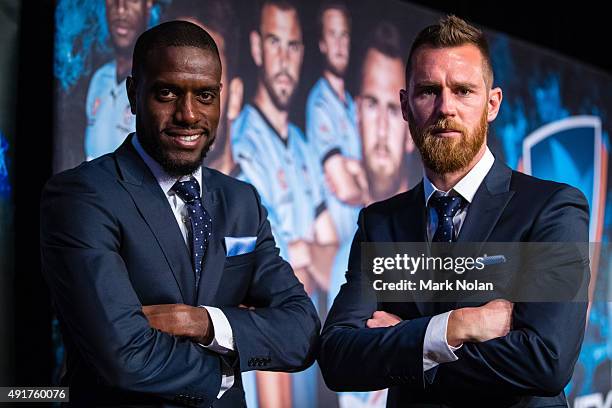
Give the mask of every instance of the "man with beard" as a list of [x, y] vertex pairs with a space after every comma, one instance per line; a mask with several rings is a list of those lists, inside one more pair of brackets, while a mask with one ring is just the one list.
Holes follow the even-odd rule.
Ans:
[[363, 161], [368, 187], [364, 201], [367, 205], [376, 201], [381, 201], [408, 189], [408, 174], [406, 166], [406, 153], [405, 146], [413, 147], [409, 144], [408, 125], [402, 118], [401, 107], [396, 95], [398, 89], [404, 88], [404, 65], [401, 54], [399, 33], [396, 27], [388, 23], [381, 23], [374, 29], [366, 50], [361, 71], [360, 93], [357, 99], [359, 128], [363, 149]]
[[238, 24], [232, 3], [226, 0], [207, 0], [204, 8], [202, 2], [198, 0], [174, 0], [165, 11], [165, 21], [180, 20], [192, 22], [209, 32], [217, 45], [223, 69], [222, 74], [222, 84], [229, 84], [220, 95], [221, 111], [220, 121], [215, 142], [203, 163], [208, 167], [218, 170], [233, 177], [239, 176], [240, 168], [233, 160], [229, 135], [231, 124], [238, 114], [242, 105], [243, 93], [243, 83], [241, 78], [235, 75], [235, 71], [238, 64]]
[[131, 60], [133, 48], [138, 35], [146, 29], [152, 5], [152, 0], [106, 0], [106, 21], [115, 58], [98, 69], [94, 74], [89, 85], [86, 102], [86, 108], [87, 122], [84, 147], [86, 160], [90, 160], [115, 150], [123, 141], [127, 134], [135, 130], [135, 119], [130, 110], [130, 106], [126, 92], [126, 79], [131, 69]]
[[[448, 16], [421, 31], [414, 41], [406, 65], [406, 89], [400, 92], [402, 111], [424, 164], [424, 180], [411, 190], [370, 206], [361, 212], [349, 262], [347, 279], [335, 301], [324, 327], [319, 362], [327, 385], [336, 391], [389, 389], [387, 407], [444, 407], [448, 406], [519, 407], [567, 406], [563, 389], [571, 377], [583, 338], [587, 303], [572, 301], [545, 302], [533, 297], [531, 302], [512, 302], [502, 298], [495, 298], [483, 304], [455, 298], [453, 303], [414, 301], [416, 293], [410, 293], [404, 302], [392, 302], [370, 284], [372, 269], [361, 265], [362, 242], [426, 242], [434, 251], [435, 243], [472, 242], [539, 242], [586, 243], [588, 239], [588, 205], [583, 195], [576, 189], [567, 185], [541, 180], [513, 171], [494, 158], [486, 145], [488, 126], [496, 117], [502, 100], [502, 89], [493, 86], [493, 72], [486, 40], [481, 31], [455, 16]], [[537, 278], [523, 283], [526, 291], [535, 293], [540, 282], [548, 282], [550, 277], [580, 274], [589, 255], [579, 254], [569, 263], [555, 264], [553, 269], [539, 270]], [[502, 270], [505, 279], [521, 281], [534, 262], [516, 264], [514, 269]], [[493, 298], [504, 291], [493, 291]]]
[[[235, 161], [241, 166], [244, 179], [256, 187], [269, 214], [273, 233], [283, 258], [287, 259], [316, 305], [329, 286], [331, 266], [337, 247], [336, 233], [324, 199], [323, 182], [320, 176], [320, 165], [307, 143], [300, 129], [289, 121], [289, 108], [299, 80], [304, 50], [298, 10], [292, 2], [280, 0], [270, 0], [260, 3], [257, 27], [250, 34], [251, 55], [258, 70], [258, 82], [252, 103], [246, 105], [232, 126], [232, 149]], [[265, 407], [270, 399], [280, 406], [290, 406], [291, 392], [295, 403], [308, 403], [316, 391], [316, 371], [304, 372], [301, 378], [294, 377], [293, 388], [289, 376], [278, 375], [271, 378], [268, 374], [258, 375], [258, 391], [260, 404]], [[275, 383], [279, 392], [273, 391], [268, 382]]]
[[53, 177], [44, 188], [41, 204], [41, 244], [43, 272], [51, 291], [66, 345], [68, 367], [61, 384], [71, 387], [70, 401], [73, 406], [170, 406], [227, 407], [246, 406], [239, 372], [253, 370], [296, 371], [310, 367], [320, 325], [314, 307], [290, 267], [278, 254], [264, 208], [254, 187], [201, 165], [215, 138], [219, 120], [222, 69], [217, 47], [208, 32], [190, 22], [174, 21], [155, 26], [139, 37], [134, 48], [132, 76], [127, 78], [128, 94], [137, 129], [116, 151]]
[[[361, 147], [357, 129], [355, 103], [346, 88], [344, 78], [349, 61], [351, 21], [349, 11], [342, 1], [324, 2], [319, 12], [318, 19], [320, 32], [319, 49], [325, 60], [323, 75], [315, 84], [309, 94], [306, 110], [306, 133], [308, 141], [315, 148], [326, 178], [326, 196], [329, 210], [337, 230], [339, 242], [350, 241], [355, 231], [355, 224], [362, 202], [365, 180], [360, 171]], [[351, 170], [356, 168], [359, 174], [355, 174]]]

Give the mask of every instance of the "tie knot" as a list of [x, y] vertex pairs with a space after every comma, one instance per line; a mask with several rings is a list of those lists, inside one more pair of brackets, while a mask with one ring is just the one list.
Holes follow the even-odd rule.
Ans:
[[439, 216], [440, 217], [453, 217], [461, 208], [463, 204], [463, 198], [460, 196], [444, 196], [435, 194], [430, 200], [430, 206], [435, 209]]
[[179, 197], [186, 203], [190, 203], [200, 198], [200, 193], [199, 184], [195, 178], [191, 177], [188, 181], [177, 181], [172, 188]]

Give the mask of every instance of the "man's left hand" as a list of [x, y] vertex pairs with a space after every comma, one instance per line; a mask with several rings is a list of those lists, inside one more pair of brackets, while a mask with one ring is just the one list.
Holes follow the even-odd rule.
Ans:
[[368, 328], [372, 328], [387, 327], [394, 326], [403, 320], [398, 316], [387, 312], [381, 311], [375, 311], [372, 316], [372, 318], [367, 320], [366, 324]]
[[214, 330], [207, 309], [202, 307], [194, 307], [183, 304], [163, 304], [157, 305], [143, 306], [142, 310], [148, 320], [151, 327], [172, 335], [180, 337], [188, 337], [195, 341], [204, 345], [209, 345], [214, 337]]

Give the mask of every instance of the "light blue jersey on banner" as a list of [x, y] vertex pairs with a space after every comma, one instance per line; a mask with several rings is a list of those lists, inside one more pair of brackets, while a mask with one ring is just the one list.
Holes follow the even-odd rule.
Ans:
[[[360, 137], [357, 128], [356, 106], [349, 93], [345, 91], [345, 102], [340, 100], [325, 78], [320, 78], [313, 87], [309, 95], [306, 110], [306, 132], [308, 140], [314, 147], [321, 165], [327, 158], [336, 153], [360, 161], [362, 156]], [[341, 243], [352, 239], [355, 232], [358, 214], [360, 207], [352, 206], [339, 201], [333, 193], [325, 186], [327, 204], [336, 227], [339, 241]]]
[[[289, 124], [287, 141], [283, 140], [260, 111], [252, 105], [247, 104], [233, 124], [231, 135], [233, 160], [240, 165], [241, 173], [240, 178], [254, 185], [261, 196], [262, 203], [267, 210], [273, 234], [282, 257], [288, 260], [288, 243], [300, 239], [312, 241], [314, 237], [314, 222], [318, 215], [326, 209], [320, 166], [313, 150], [306, 142], [302, 133], [295, 125]], [[292, 374], [292, 407], [297, 408], [314, 408], [316, 404], [317, 368], [316, 364], [304, 371]], [[254, 371], [241, 374], [248, 406], [254, 408], [258, 406]], [[315, 292], [310, 297], [317, 306], [319, 294]]]
[[[308, 140], [315, 148], [321, 166], [327, 157], [335, 153], [357, 160], [361, 160], [362, 154], [360, 136], [357, 129], [356, 106], [349, 93], [345, 92], [345, 102], [340, 100], [325, 78], [320, 78], [313, 87], [308, 97], [306, 115]], [[339, 200], [325, 185], [325, 191], [327, 204], [338, 234], [339, 246], [332, 268], [330, 287], [328, 294], [328, 309], [331, 305], [341, 285], [345, 282], [345, 274], [350, 246], [356, 230], [359, 211], [361, 207], [348, 205]]]
[[288, 259], [287, 245], [293, 241], [302, 239], [310, 241], [314, 240], [314, 220], [326, 207], [322, 187], [320, 168], [312, 151], [306, 143], [302, 133], [294, 124], [289, 124], [287, 141], [283, 140], [259, 110], [248, 103], [232, 125], [232, 150], [234, 161], [240, 165], [244, 179], [256, 187], [268, 212], [273, 234], [280, 248], [283, 258]]
[[126, 81], [116, 84], [116, 64], [114, 60], [100, 67], [93, 76], [89, 86], [86, 103], [87, 124], [85, 138], [85, 154], [87, 161], [113, 151], [120, 146], [128, 134], [135, 131], [135, 117], [131, 112], [126, 89]]

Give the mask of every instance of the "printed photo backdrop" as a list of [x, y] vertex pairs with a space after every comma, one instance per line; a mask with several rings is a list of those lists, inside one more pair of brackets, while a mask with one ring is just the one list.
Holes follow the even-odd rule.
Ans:
[[[394, 0], [364, 0], [345, 2], [305, 1], [258, 8], [257, 2], [218, 0], [135, 0], [122, 2], [107, 0], [58, 0], [56, 12], [55, 63], [56, 96], [54, 170], [61, 171], [115, 150], [135, 127], [125, 89], [133, 45], [140, 31], [166, 20], [185, 19], [207, 28], [219, 47], [223, 65], [222, 116], [215, 146], [206, 159], [206, 165], [256, 185], [266, 208], [281, 254], [290, 262], [324, 319], [344, 279], [349, 247], [360, 207], [409, 189], [422, 178], [421, 165], [399, 107], [398, 92], [404, 85], [404, 64], [410, 44], [419, 30], [437, 21], [441, 14]], [[503, 89], [504, 98], [500, 114], [490, 128], [489, 145], [495, 156], [513, 168], [543, 178], [565, 182], [582, 189], [591, 207], [590, 241], [607, 243], [612, 235], [612, 202], [607, 184], [610, 117], [612, 110], [612, 77], [587, 66], [484, 28], [489, 38], [497, 86]], [[573, 378], [566, 390], [572, 407], [600, 407], [611, 401], [612, 349], [611, 321], [612, 308], [608, 302], [610, 258], [597, 248], [591, 253], [594, 266], [591, 288], [593, 298], [584, 345]], [[266, 406], [268, 401], [281, 401], [295, 407], [383, 407], [386, 400], [386, 392], [332, 394], [325, 386], [316, 365], [300, 374], [245, 373], [243, 379], [249, 407]], [[64, 356], [58, 330], [54, 330], [58, 373]], [[2, 153], [7, 146], [0, 143], [0, 196], [2, 185]], [[313, 255], [313, 260], [303, 258], [305, 245]]]
[[17, 80], [19, 20], [20, 3], [15, 0], [5, 0], [0, 8], [0, 41], [2, 48], [0, 55], [0, 362], [0, 384], [9, 384], [14, 362], [13, 357], [13, 336], [12, 329], [14, 322], [13, 292], [14, 282], [14, 216], [13, 195], [15, 146], [16, 116], [15, 96], [17, 92]]

